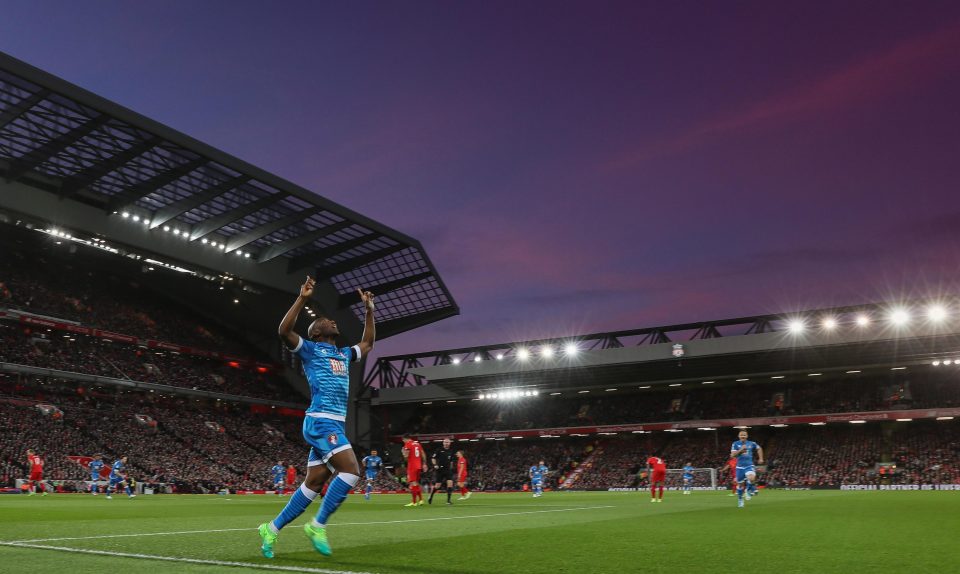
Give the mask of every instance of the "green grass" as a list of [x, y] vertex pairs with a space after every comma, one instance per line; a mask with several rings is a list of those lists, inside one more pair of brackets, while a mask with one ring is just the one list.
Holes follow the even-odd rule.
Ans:
[[[527, 574], [658, 572], [755, 572], [798, 573], [953, 572], [960, 571], [960, 492], [765, 492], [740, 511], [725, 493], [668, 494], [663, 504], [651, 504], [644, 493], [548, 493], [538, 499], [519, 494], [476, 494], [470, 501], [405, 509], [406, 496], [382, 495], [369, 502], [353, 495], [331, 521], [328, 531], [334, 554], [326, 558], [313, 551], [300, 526], [316, 513], [317, 505], [280, 534], [273, 561], [260, 557], [255, 526], [275, 516], [287, 499], [265, 496], [141, 496], [136, 499], [65, 495], [43, 497], [0, 496], [0, 542], [69, 537], [124, 536], [34, 542], [38, 545], [109, 552], [244, 563], [249, 567], [179, 562], [0, 545], [0, 572], [68, 572], [72, 574], [133, 571], [193, 573], [264, 572], [256, 567], [265, 565], [298, 571], [317, 569], [352, 572], [454, 574], [516, 572]], [[144, 534], [182, 531], [204, 532], [150, 536]]]

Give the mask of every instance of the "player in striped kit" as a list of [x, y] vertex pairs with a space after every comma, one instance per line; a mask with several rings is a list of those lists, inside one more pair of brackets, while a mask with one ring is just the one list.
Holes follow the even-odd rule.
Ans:
[[308, 276], [297, 298], [282, 320], [278, 330], [279, 337], [301, 360], [311, 391], [311, 402], [305, 414], [303, 429], [304, 440], [310, 445], [306, 478], [277, 517], [259, 526], [258, 531], [261, 538], [261, 553], [268, 558], [274, 557], [273, 547], [281, 529], [302, 514], [316, 497], [326, 481], [333, 475], [316, 517], [303, 528], [316, 550], [325, 556], [332, 553], [326, 534], [326, 523], [360, 479], [359, 464], [344, 430], [349, 392], [349, 363], [357, 362], [372, 350], [375, 338], [374, 294], [357, 289], [365, 310], [364, 330], [361, 341], [356, 346], [339, 348], [334, 344], [340, 333], [336, 321], [322, 316], [313, 321], [308, 328], [306, 340], [293, 331], [296, 320], [314, 291], [315, 280]]

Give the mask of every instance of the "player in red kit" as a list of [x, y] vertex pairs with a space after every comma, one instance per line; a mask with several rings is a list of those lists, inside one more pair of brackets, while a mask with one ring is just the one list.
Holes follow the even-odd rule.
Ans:
[[43, 497], [47, 495], [46, 488], [42, 482], [43, 476], [43, 471], [44, 461], [31, 449], [27, 449], [27, 457], [30, 468], [30, 474], [29, 478], [30, 486], [30, 496], [35, 495], [38, 485], [42, 492]]
[[[647, 459], [648, 473], [651, 477], [650, 483], [651, 487], [651, 502], [662, 502], [665, 481], [666, 479], [666, 464], [664, 460], [658, 457], [651, 457]], [[659, 498], [657, 498], [656, 489], [659, 482]]]
[[421, 487], [419, 483], [421, 474], [426, 470], [425, 458], [425, 454], [422, 447], [418, 442], [408, 435], [404, 435], [402, 453], [407, 462], [407, 481], [412, 497], [412, 502], [405, 505], [407, 507], [419, 506], [424, 504]]
[[730, 458], [726, 466], [730, 470], [731, 480], [731, 491], [728, 496], [735, 496], [737, 487], [736, 472], [736, 464], [737, 466], [736, 458]]
[[467, 472], [468, 469], [467, 460], [462, 450], [458, 450], [456, 454], [457, 458], [457, 484], [460, 490], [461, 497], [457, 500], [465, 500], [470, 498], [471, 494], [466, 486], [468, 473]]
[[286, 478], [287, 488], [292, 491], [296, 486], [296, 476], [297, 472], [295, 467], [291, 463], [286, 470]]

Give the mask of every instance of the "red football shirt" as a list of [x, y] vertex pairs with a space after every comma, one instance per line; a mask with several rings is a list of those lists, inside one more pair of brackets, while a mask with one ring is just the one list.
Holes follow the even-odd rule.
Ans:
[[296, 469], [293, 467], [288, 467], [287, 472], [287, 483], [289, 484], [293, 483], [296, 479]]
[[466, 474], [467, 470], [467, 461], [464, 456], [458, 459], [457, 465], [457, 469], [458, 475]]
[[31, 466], [31, 472], [38, 470], [42, 470], [43, 466], [43, 462], [41, 458], [37, 455], [28, 455], [28, 461]]
[[658, 457], [651, 457], [646, 460], [648, 466], [652, 467], [654, 471], [661, 472], [666, 472], [666, 464], [664, 460]]
[[412, 469], [418, 469], [423, 467], [424, 452], [420, 444], [416, 440], [412, 440], [405, 444], [405, 447], [408, 453], [408, 467]]

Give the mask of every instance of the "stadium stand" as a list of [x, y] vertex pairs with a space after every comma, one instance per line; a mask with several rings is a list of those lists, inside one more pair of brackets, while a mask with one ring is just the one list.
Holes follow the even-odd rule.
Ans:
[[[84, 264], [84, 258], [44, 250], [31, 243], [10, 243], [5, 241], [5, 255], [0, 261], [0, 306], [79, 323], [102, 329], [146, 339], [154, 339], [209, 349], [247, 354], [253, 351], [224, 333], [224, 329], [208, 319], [191, 312], [147, 287], [148, 275], [137, 280]], [[144, 270], [150, 270], [150, 265], [143, 265]]]
[[[140, 392], [83, 388], [72, 383], [46, 379], [3, 377], [0, 382], [0, 423], [17, 432], [5, 433], [0, 441], [0, 452], [6, 484], [25, 475], [25, 448], [35, 448], [47, 461], [45, 478], [53, 480], [82, 480], [88, 478], [85, 469], [67, 457], [72, 456], [89, 456], [100, 451], [109, 458], [127, 455], [133, 475], [143, 483], [169, 483], [181, 492], [211, 491], [226, 487], [233, 489], [261, 489], [270, 486], [269, 468], [278, 460], [291, 461], [303, 472], [304, 449], [299, 434], [299, 418], [258, 414], [251, 407]], [[53, 404], [64, 413], [61, 419], [44, 415], [34, 406], [38, 403]], [[157, 425], [142, 424], [133, 417], [138, 414], [150, 417]], [[266, 433], [264, 424], [275, 430]]]
[[[65, 482], [67, 489], [87, 478], [85, 469], [67, 457], [102, 452], [109, 458], [127, 454], [134, 477], [146, 484], [170, 484], [179, 492], [209, 492], [224, 488], [246, 490], [270, 488], [268, 470], [278, 459], [294, 463], [302, 473], [304, 450], [299, 435], [300, 418], [254, 412], [251, 407], [146, 393], [84, 388], [68, 381], [0, 376], [0, 426], [11, 431], [0, 436], [0, 477], [7, 486], [26, 475], [24, 449], [34, 447], [46, 457], [46, 479]], [[764, 448], [771, 465], [761, 478], [768, 485], [798, 488], [850, 484], [919, 484], [960, 483], [960, 426], [952, 421], [918, 421], [907, 423], [840, 424], [822, 427], [750, 430]], [[510, 439], [460, 443], [470, 462], [470, 487], [490, 491], [523, 489], [529, 467], [543, 457], [551, 470], [548, 486], [555, 489], [573, 471], [583, 465], [572, 489], [628, 488], [642, 486], [645, 457], [657, 454], [675, 469], [690, 461], [697, 468], [719, 468], [719, 484], [726, 480], [722, 470], [734, 429], [708, 432], [659, 433], [608, 437], [573, 437], [516, 441]], [[53, 404], [64, 412], [60, 419], [44, 415], [34, 406], [39, 402]], [[376, 482], [377, 489], [392, 490], [400, 483], [387, 471]], [[897, 467], [886, 477], [879, 476], [877, 462], [891, 460]], [[157, 422], [156, 428], [136, 422], [134, 414], [147, 415]], [[670, 474], [667, 486], [679, 486], [678, 478]], [[707, 486], [702, 476], [696, 486]], [[274, 431], [264, 432], [266, 423]]]
[[261, 366], [263, 373], [257, 371], [257, 367], [238, 363], [233, 366], [218, 360], [155, 349], [145, 349], [137, 345], [77, 334], [63, 333], [50, 329], [25, 327], [0, 322], [0, 361], [80, 373], [245, 396], [277, 400], [297, 399], [293, 390], [269, 369]]
[[653, 390], [645, 394], [619, 395], [588, 399], [538, 397], [535, 411], [526, 403], [472, 402], [465, 406], [445, 406], [420, 412], [412, 424], [416, 432], [426, 433], [504, 430], [574, 426], [586, 424], [599, 425], [710, 419], [779, 416], [960, 406], [960, 389], [953, 382], [950, 373], [931, 369], [912, 373], [909, 378], [865, 376], [839, 384], [832, 380], [792, 383], [693, 389], [688, 391]]

